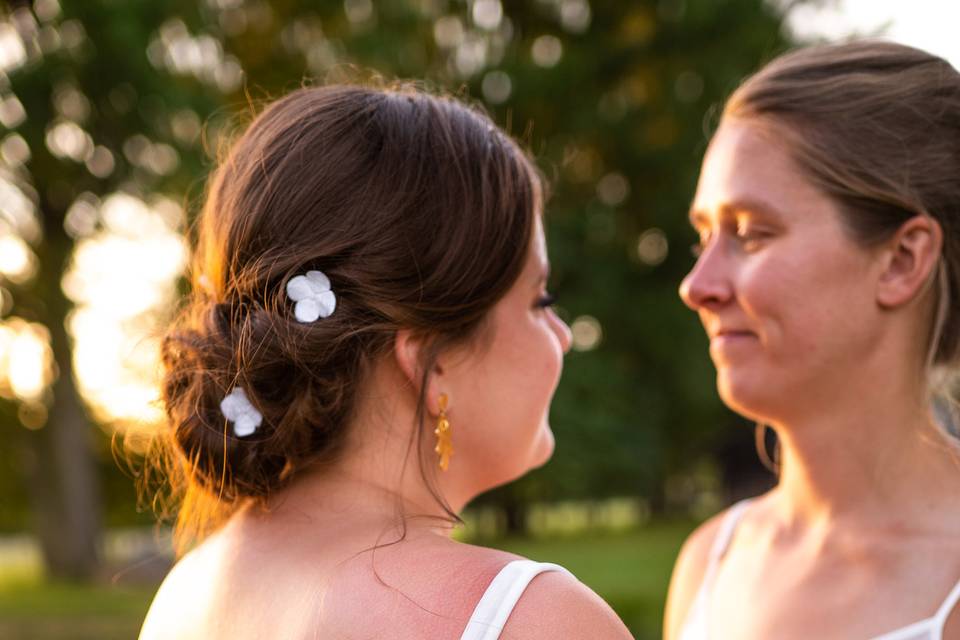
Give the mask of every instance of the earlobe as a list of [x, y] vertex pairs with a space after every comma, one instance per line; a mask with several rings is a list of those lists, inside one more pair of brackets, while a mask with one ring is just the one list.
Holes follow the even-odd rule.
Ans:
[[877, 295], [878, 304], [886, 308], [895, 308], [911, 302], [924, 292], [934, 280], [942, 248], [942, 230], [938, 222], [928, 215], [918, 215], [905, 222], [889, 241], [884, 252], [885, 264], [878, 284]]

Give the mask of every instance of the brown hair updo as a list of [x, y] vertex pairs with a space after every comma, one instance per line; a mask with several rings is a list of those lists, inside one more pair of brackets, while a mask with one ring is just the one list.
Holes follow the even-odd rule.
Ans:
[[[429, 372], [438, 351], [474, 337], [491, 307], [510, 289], [523, 268], [541, 198], [541, 178], [529, 158], [486, 116], [454, 99], [435, 96], [405, 85], [389, 89], [348, 86], [304, 87], [270, 104], [235, 143], [208, 183], [208, 196], [201, 214], [192, 274], [193, 290], [182, 313], [163, 340], [163, 397], [170, 425], [159, 441], [164, 471], [179, 502], [177, 533], [181, 543], [203, 536], [243, 503], [263, 499], [307, 466], [335, 459], [341, 449], [359, 383], [369, 365], [391, 349], [396, 330], [408, 328], [429, 340], [422, 371]], [[327, 274], [338, 299], [334, 314], [310, 323], [298, 323], [285, 290], [289, 279], [315, 269]], [[220, 410], [220, 401], [238, 385], [263, 416], [263, 424], [251, 436], [237, 438]], [[421, 390], [417, 419], [422, 422], [424, 398]]]
[[956, 367], [960, 362], [960, 75], [947, 61], [923, 51], [891, 42], [867, 41], [803, 48], [778, 57], [748, 79], [732, 95], [725, 106], [724, 117], [748, 119], [770, 124], [810, 180], [840, 205], [846, 227], [854, 239], [867, 246], [888, 239], [907, 219], [922, 213], [936, 219], [944, 231], [944, 246], [938, 276], [937, 314], [930, 329], [929, 364]]

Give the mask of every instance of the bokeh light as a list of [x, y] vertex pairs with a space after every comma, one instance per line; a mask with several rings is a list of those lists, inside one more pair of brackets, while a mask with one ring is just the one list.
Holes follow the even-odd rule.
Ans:
[[597, 185], [597, 197], [605, 204], [612, 207], [618, 206], [624, 202], [630, 193], [630, 186], [628, 181], [625, 176], [617, 172], [612, 172], [603, 176]]
[[637, 241], [636, 248], [637, 257], [641, 262], [650, 266], [656, 266], [662, 263], [666, 258], [668, 254], [668, 240], [666, 235], [661, 229], [655, 228], [651, 228], [640, 235]]
[[508, 100], [512, 91], [512, 83], [509, 75], [502, 71], [496, 70], [488, 72], [484, 77], [481, 86], [484, 97], [490, 104], [502, 104]]
[[589, 315], [583, 315], [576, 318], [571, 324], [572, 342], [572, 348], [577, 351], [589, 351], [598, 347], [602, 340], [603, 334], [602, 327], [598, 319]]
[[37, 261], [30, 247], [19, 237], [9, 233], [0, 233], [0, 274], [15, 284], [23, 284], [32, 279], [36, 272]]
[[531, 55], [535, 64], [541, 67], [547, 68], [555, 66], [560, 61], [563, 51], [562, 43], [559, 39], [551, 35], [543, 35], [535, 39], [531, 48]]

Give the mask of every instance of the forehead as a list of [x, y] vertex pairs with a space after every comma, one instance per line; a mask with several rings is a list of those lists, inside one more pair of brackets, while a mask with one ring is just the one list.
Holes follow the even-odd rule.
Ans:
[[692, 209], [702, 215], [712, 216], [732, 203], [747, 202], [763, 202], [778, 210], [788, 210], [794, 213], [806, 213], [821, 208], [826, 199], [808, 180], [789, 155], [787, 143], [778, 138], [775, 131], [754, 123], [735, 119], [725, 119], [711, 141], [704, 158]]
[[538, 268], [547, 262], [547, 251], [543, 223], [540, 215], [534, 215], [534, 224], [527, 262], [529, 268]]

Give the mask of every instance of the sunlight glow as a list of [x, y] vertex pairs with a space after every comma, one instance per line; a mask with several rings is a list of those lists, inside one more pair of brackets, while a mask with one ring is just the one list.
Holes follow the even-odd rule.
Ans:
[[23, 65], [27, 57], [25, 46], [16, 29], [8, 22], [0, 23], [0, 71], [9, 72]]
[[23, 284], [30, 280], [36, 274], [37, 262], [35, 256], [27, 244], [20, 238], [12, 234], [0, 232], [0, 274], [15, 284]]
[[64, 293], [77, 304], [67, 321], [68, 331], [74, 339], [73, 364], [81, 393], [100, 421], [128, 427], [133, 423], [152, 424], [162, 419], [158, 388], [160, 367], [158, 357], [160, 327], [176, 304], [176, 283], [186, 264], [188, 249], [178, 229], [182, 225], [183, 213], [179, 206], [163, 198], [150, 204], [127, 194], [114, 194], [104, 200], [98, 212], [103, 229], [77, 241], [71, 264], [62, 281]]
[[41, 235], [41, 229], [36, 214], [36, 206], [34, 202], [36, 195], [31, 189], [29, 185], [19, 184], [14, 176], [6, 171], [0, 169], [0, 234], [11, 230], [26, 242], [33, 244], [39, 242]]
[[86, 160], [93, 151], [94, 144], [91, 136], [73, 121], [61, 120], [49, 128], [46, 133], [45, 142], [49, 151], [56, 156], [62, 158], [68, 158], [78, 162]]
[[231, 54], [225, 53], [223, 45], [217, 38], [208, 34], [191, 35], [184, 21], [178, 18], [172, 18], [161, 25], [157, 36], [148, 46], [146, 51], [148, 59], [155, 68], [164, 69], [179, 75], [192, 75], [199, 80], [216, 87], [225, 94], [238, 89], [243, 78], [243, 70], [237, 58]]
[[30, 323], [20, 318], [12, 317], [0, 324], [0, 397], [34, 403], [41, 400], [45, 391], [54, 378], [53, 358], [48, 329], [39, 324]]
[[960, 4], [938, 0], [913, 0], [909, 2], [896, 2], [892, 0], [840, 0], [836, 2], [799, 4], [788, 14], [788, 27], [793, 35], [803, 40], [825, 39], [830, 40], [842, 40], [852, 35], [865, 36], [882, 36], [898, 42], [920, 48], [945, 58], [955, 67], [960, 68], [960, 41], [956, 36], [956, 26], [960, 20]]

